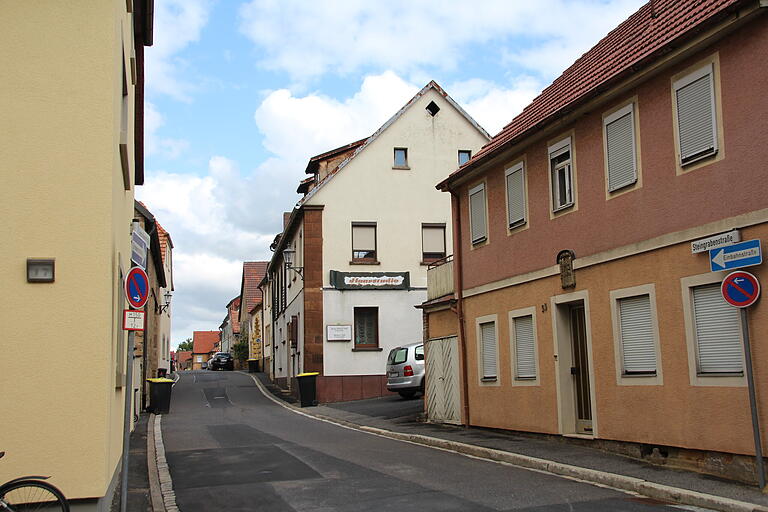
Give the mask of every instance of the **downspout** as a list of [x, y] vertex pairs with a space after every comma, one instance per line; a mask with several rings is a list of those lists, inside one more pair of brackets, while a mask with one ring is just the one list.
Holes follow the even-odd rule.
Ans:
[[456, 297], [456, 309], [458, 318], [459, 336], [459, 349], [461, 357], [461, 373], [462, 391], [461, 395], [463, 424], [470, 426], [470, 412], [468, 396], [467, 354], [465, 332], [465, 324], [462, 293], [463, 289], [462, 254], [462, 234], [461, 225], [460, 198], [457, 192], [450, 190], [452, 204], [453, 224], [454, 278], [454, 285]]

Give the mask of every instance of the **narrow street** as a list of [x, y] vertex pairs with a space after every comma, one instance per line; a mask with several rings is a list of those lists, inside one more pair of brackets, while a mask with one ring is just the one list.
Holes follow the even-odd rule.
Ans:
[[233, 372], [183, 371], [173, 391], [171, 414], [162, 416], [162, 433], [178, 506], [184, 512], [209, 510], [318, 511], [499, 511], [508, 510], [541, 511], [632, 511], [645, 512], [680, 509], [613, 490], [558, 477], [379, 437], [308, 417], [281, 407], [262, 395], [249, 375]]

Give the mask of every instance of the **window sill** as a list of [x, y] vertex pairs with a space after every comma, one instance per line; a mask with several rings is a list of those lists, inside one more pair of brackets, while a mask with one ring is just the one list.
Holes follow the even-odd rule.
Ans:
[[484, 377], [480, 380], [483, 382], [496, 382], [498, 378], [496, 377]]
[[395, 170], [409, 170], [412, 169], [408, 166], [393, 166], [392, 169]]
[[349, 263], [351, 265], [380, 265], [381, 263], [377, 260], [350, 260]]
[[472, 246], [475, 247], [480, 246], [487, 242], [487, 237], [484, 237], [474, 240], [471, 241]]
[[568, 210], [569, 209], [574, 207], [575, 203], [574, 204], [573, 202], [566, 205], [557, 208], [552, 211], [553, 214], [557, 214]]
[[358, 347], [356, 347], [351, 350], [354, 352], [379, 352], [383, 351], [383, 348], [379, 347], [364, 348]]

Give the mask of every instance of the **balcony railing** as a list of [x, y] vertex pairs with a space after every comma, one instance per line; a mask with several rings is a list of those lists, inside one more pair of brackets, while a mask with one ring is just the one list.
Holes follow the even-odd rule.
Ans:
[[431, 300], [454, 293], [453, 266], [453, 256], [450, 255], [430, 264], [427, 269], [427, 300]]

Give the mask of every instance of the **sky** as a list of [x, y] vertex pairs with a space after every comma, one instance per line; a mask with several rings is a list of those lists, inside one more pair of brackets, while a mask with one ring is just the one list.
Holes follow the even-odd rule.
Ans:
[[269, 245], [282, 228], [282, 212], [291, 210], [300, 197], [295, 191], [310, 157], [370, 135], [431, 80], [437, 81], [490, 135], [498, 132], [569, 65], [645, 2], [641, 0], [378, 0], [155, 0], [154, 46], [146, 48], [145, 183], [136, 193], [173, 238], [172, 347], [192, 336], [193, 330], [217, 330], [226, 314], [226, 304], [240, 293], [242, 261], [270, 260]]

